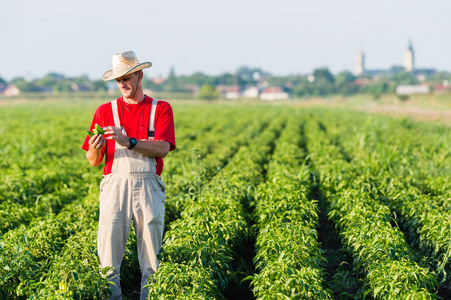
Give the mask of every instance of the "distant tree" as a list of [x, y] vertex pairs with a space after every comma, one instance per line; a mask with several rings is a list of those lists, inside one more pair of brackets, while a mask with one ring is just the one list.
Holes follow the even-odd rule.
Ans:
[[323, 96], [334, 94], [336, 91], [334, 83], [335, 81], [334, 75], [326, 68], [322, 68], [318, 69], [315, 69], [313, 73], [313, 77], [314, 79], [313, 83], [314, 89], [313, 93], [314, 95]]
[[162, 91], [164, 86], [164, 82], [163, 84], [158, 84], [154, 83], [151, 79], [145, 76], [144, 76], [142, 80], [142, 85], [144, 89], [148, 89], [154, 91]]
[[245, 66], [242, 66], [237, 69], [236, 73], [246, 81], [255, 81], [254, 75], [258, 75], [260, 77], [269, 77], [272, 75], [269, 73], [264, 71], [260, 68], [253, 68]]
[[356, 77], [350, 72], [348, 71], [342, 71], [335, 77], [335, 81], [337, 86], [342, 86], [351, 83], [353, 83]]
[[212, 85], [205, 84], [199, 89], [198, 96], [200, 99], [209, 100], [217, 99], [219, 95], [219, 94]]
[[96, 81], [92, 81], [90, 85], [91, 86], [91, 90], [96, 91], [107, 91], [108, 89], [108, 87], [105, 81], [101, 80], [94, 80]]
[[254, 72], [260, 72], [255, 69], [255, 68], [253, 69], [249, 67], [245, 66], [244, 66], [237, 68], [237, 73], [241, 76], [248, 79], [252, 79], [253, 77]]
[[73, 78], [72, 81], [76, 84], [81, 85], [85, 85], [89, 86], [89, 85], [91, 82], [88, 76], [86, 75], [81, 75], [83, 76]]
[[426, 81], [431, 83], [432, 84], [443, 84], [445, 80], [446, 82], [447, 80], [448, 84], [451, 84], [451, 74], [447, 72], [440, 71], [432, 74], [426, 74]]
[[403, 102], [405, 102], [409, 99], [409, 95], [398, 95], [398, 99]]
[[73, 91], [72, 85], [70, 81], [65, 81], [58, 83], [53, 86], [52, 91], [54, 93], [65, 92], [69, 92]]
[[165, 87], [164, 89], [167, 91], [171, 92], [175, 92], [179, 90], [179, 86], [177, 76], [176, 78], [175, 72], [173, 67], [172, 66], [168, 77], [164, 85]]
[[213, 85], [215, 84], [215, 78], [213, 77], [200, 72], [196, 72], [189, 76], [183, 76], [179, 77], [179, 80], [180, 84], [193, 84], [198, 86], [202, 86], [206, 84]]
[[391, 79], [392, 81], [399, 85], [400, 84], [418, 84], [418, 80], [416, 79], [414, 74], [411, 72], [404, 72], [406, 71], [395, 74]]
[[289, 81], [290, 80], [286, 77], [282, 76], [274, 77], [267, 78], [267, 80], [270, 86], [286, 86]]
[[35, 85], [38, 87], [42, 90], [48, 89], [52, 89], [55, 85], [64, 80], [64, 77], [57, 76], [53, 76], [56, 75], [51, 73], [35, 81]]
[[0, 76], [0, 90], [1, 90], [7, 86], [7, 82], [2, 78]]
[[291, 83], [292, 82], [294, 86], [303, 82], [306, 82], [307, 80], [307, 76], [305, 75], [291, 75], [293, 76], [289, 76], [288, 79], [289, 79]]
[[344, 95], [350, 95], [354, 94], [358, 92], [358, 88], [354, 85], [354, 81], [356, 78], [351, 72], [347, 71], [344, 71], [340, 73], [335, 77], [335, 83], [337, 91], [337, 93]]
[[395, 65], [396, 66], [392, 66], [389, 70], [389, 71], [392, 75], [396, 75], [396, 74], [405, 72], [405, 68], [403, 66], [399, 66]]
[[378, 81], [365, 87], [363, 91], [366, 93], [372, 94], [375, 98], [377, 98], [381, 95], [387, 92], [389, 85], [384, 81]]
[[318, 68], [320, 69], [315, 69], [313, 73], [314, 79], [316, 81], [320, 81], [322, 80], [329, 83], [334, 83], [335, 81], [334, 75], [327, 69], [329, 68]]
[[293, 94], [297, 97], [303, 97], [310, 96], [314, 94], [314, 85], [306, 80], [301, 83], [296, 85], [293, 89]]
[[335, 79], [332, 73], [326, 68], [321, 68], [319, 69], [315, 69], [313, 73], [314, 81], [313, 80], [314, 86], [314, 95], [323, 96], [330, 95], [328, 94], [333, 94], [335, 91], [335, 87], [334, 85]]
[[336, 93], [336, 90], [334, 84], [323, 79], [318, 79], [320, 80], [315, 80], [314, 89], [314, 93], [312, 94], [319, 96], [324, 96], [331, 95]]
[[216, 84], [225, 85], [235, 85], [240, 83], [239, 76], [240, 75], [234, 75], [230, 73], [223, 73], [216, 78], [215, 82]]
[[386, 92], [389, 93], [393, 94], [396, 93], [396, 89], [397, 85], [395, 82], [390, 82], [387, 87]]
[[13, 84], [22, 92], [33, 92], [40, 91], [40, 88], [36, 86], [33, 82], [30, 82], [21, 77], [18, 77], [11, 80], [12, 85]]

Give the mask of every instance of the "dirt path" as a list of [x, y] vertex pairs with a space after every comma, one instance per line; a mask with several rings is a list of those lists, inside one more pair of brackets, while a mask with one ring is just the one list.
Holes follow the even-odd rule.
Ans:
[[417, 107], [399, 106], [387, 106], [363, 106], [357, 109], [373, 113], [386, 114], [391, 116], [398, 117], [408, 117], [420, 121], [433, 121], [441, 123], [446, 125], [451, 126], [451, 110], [442, 110], [426, 108]]

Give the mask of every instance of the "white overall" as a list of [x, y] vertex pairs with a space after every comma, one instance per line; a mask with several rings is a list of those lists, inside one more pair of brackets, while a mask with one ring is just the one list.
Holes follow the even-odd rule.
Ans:
[[[111, 174], [104, 176], [100, 186], [100, 207], [98, 241], [98, 252], [101, 267], [111, 266], [115, 269], [109, 273], [109, 279], [115, 284], [110, 286], [114, 290], [111, 299], [122, 299], [120, 283], [120, 267], [126, 247], [129, 231], [132, 221], [137, 237], [137, 250], [142, 277], [141, 284], [141, 294], [140, 299], [146, 299], [148, 292], [148, 288], [142, 289], [147, 283], [149, 276], [157, 271], [158, 265], [158, 260], [156, 256], [161, 249], [164, 226], [164, 218], [165, 186], [162, 180], [156, 173], [156, 163], [154, 158], [145, 156], [116, 143]], [[111, 101], [115, 127], [122, 127], [118, 116], [117, 101]], [[154, 122], [157, 99], [152, 103], [151, 114], [149, 121], [149, 131], [154, 129]]]

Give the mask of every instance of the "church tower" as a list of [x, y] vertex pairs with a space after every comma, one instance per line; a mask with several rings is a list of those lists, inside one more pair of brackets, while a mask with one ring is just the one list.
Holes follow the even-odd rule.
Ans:
[[409, 38], [409, 43], [404, 55], [404, 65], [405, 71], [410, 72], [414, 71], [415, 70], [414, 59], [414, 52], [411, 40]]
[[362, 49], [362, 47], [360, 44], [359, 49], [356, 55], [356, 58], [355, 63], [356, 61], [355, 70], [355, 75], [357, 76], [361, 76], [365, 71], [365, 56]]

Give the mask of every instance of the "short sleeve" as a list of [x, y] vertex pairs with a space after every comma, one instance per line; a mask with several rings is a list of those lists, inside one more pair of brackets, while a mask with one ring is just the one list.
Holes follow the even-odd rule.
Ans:
[[[101, 107], [99, 107], [96, 111], [93, 118], [91, 125], [89, 128], [90, 131], [94, 130], [95, 124], [99, 124], [102, 127], [104, 127], [104, 121], [102, 117], [101, 111]], [[90, 138], [87, 134], [86, 137], [82, 147], [83, 150], [88, 151], [89, 149], [89, 142]], [[102, 150], [102, 155], [104, 155], [106, 148], [105, 146]]]
[[170, 143], [170, 151], [176, 150], [175, 133], [174, 124], [173, 111], [171, 105], [167, 102], [163, 101], [159, 101], [157, 107], [156, 115], [155, 120], [155, 135], [154, 140], [164, 140]]

